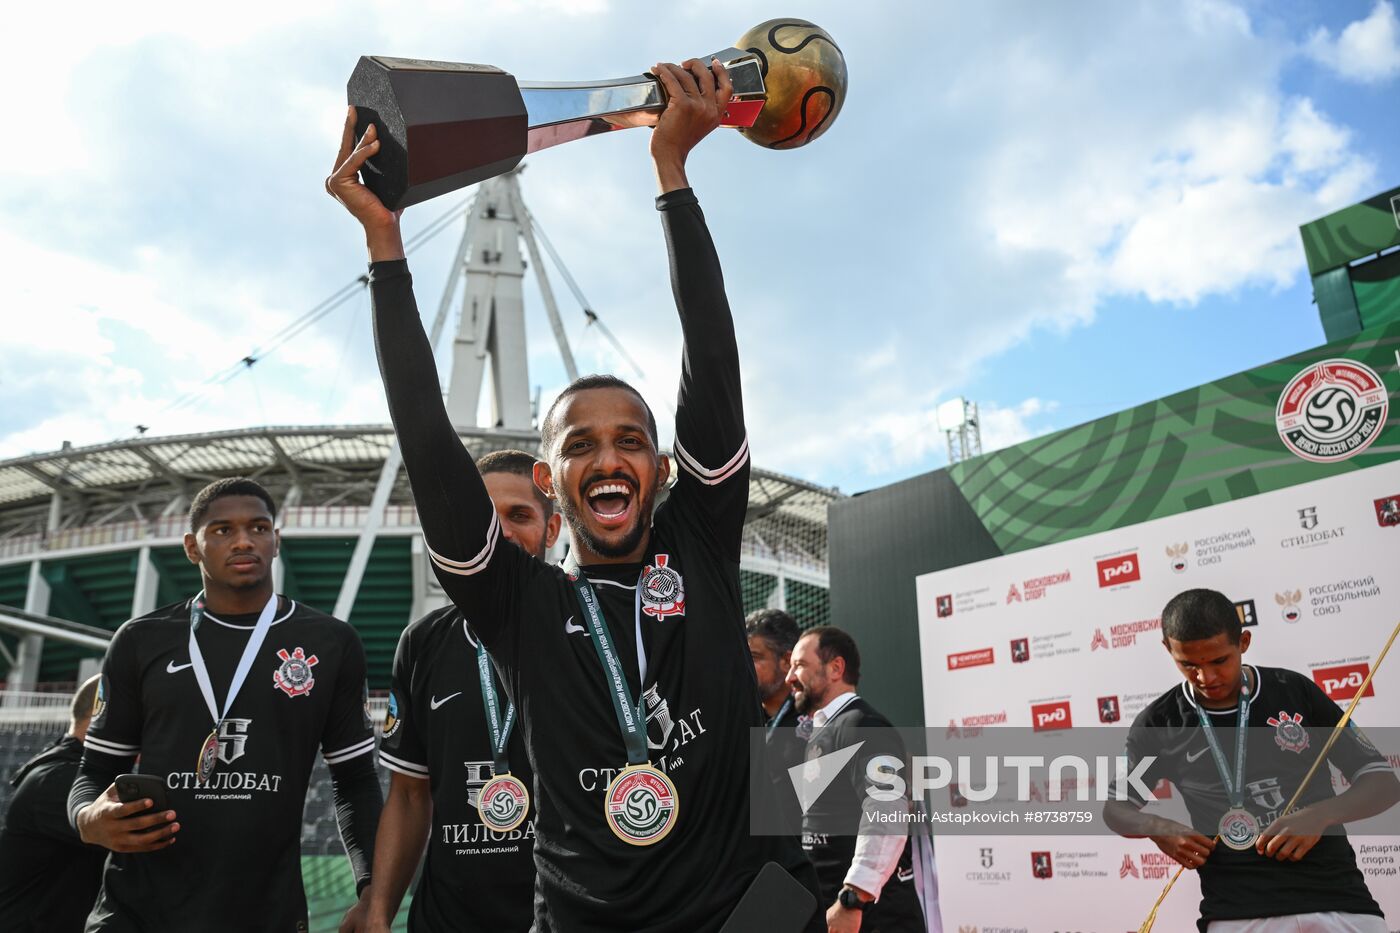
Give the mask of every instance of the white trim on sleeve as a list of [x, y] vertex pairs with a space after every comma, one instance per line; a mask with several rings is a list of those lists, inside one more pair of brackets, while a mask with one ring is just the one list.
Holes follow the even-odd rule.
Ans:
[[328, 765], [341, 763], [367, 753], [374, 751], [376, 739], [372, 736], [353, 745], [334, 751], [323, 751], [323, 757]]
[[1394, 773], [1394, 770], [1388, 762], [1382, 761], [1375, 761], [1364, 765], [1348, 778], [1349, 782], [1354, 784], [1359, 777], [1371, 773]]
[[488, 565], [499, 537], [499, 517], [493, 507], [490, 522], [487, 530], [486, 543], [478, 554], [466, 561], [456, 561], [440, 555], [425, 543], [426, 548], [435, 566], [448, 573], [466, 576], [474, 575], [484, 569]]
[[429, 779], [429, 772], [427, 767], [391, 755], [381, 749], [379, 756], [380, 764], [392, 771], [411, 777], [419, 779]]
[[738, 450], [729, 461], [720, 467], [713, 469], [709, 469], [700, 464], [698, 460], [688, 452], [677, 437], [673, 450], [678, 464], [703, 484], [710, 485], [718, 485], [737, 473], [748, 460], [749, 450], [747, 436], [745, 436]]
[[119, 757], [136, 757], [140, 752], [140, 745], [129, 745], [108, 741], [90, 734], [84, 738], [84, 744], [104, 754]]

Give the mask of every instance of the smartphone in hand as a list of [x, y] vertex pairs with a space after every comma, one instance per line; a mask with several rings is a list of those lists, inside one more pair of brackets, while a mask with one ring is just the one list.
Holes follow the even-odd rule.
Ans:
[[124, 803], [128, 803], [148, 798], [153, 801], [152, 810], [159, 811], [171, 809], [164, 781], [159, 776], [148, 774], [135, 774], [130, 773], [120, 775], [114, 780], [119, 799]]

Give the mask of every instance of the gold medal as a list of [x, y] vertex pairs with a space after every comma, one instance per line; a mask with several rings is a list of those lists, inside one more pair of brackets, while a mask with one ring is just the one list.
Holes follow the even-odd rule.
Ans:
[[1236, 807], [1226, 811], [1219, 821], [1218, 829], [1221, 840], [1231, 849], [1242, 851], [1253, 848], [1259, 836], [1260, 828], [1257, 819], [1247, 810]]
[[605, 817], [610, 828], [619, 839], [632, 845], [643, 846], [655, 844], [665, 837], [675, 825], [678, 808], [678, 795], [675, 786], [666, 774], [648, 763], [627, 766], [609, 783], [605, 797]]
[[216, 728], [206, 739], [203, 744], [198, 757], [195, 774], [197, 783], [202, 786], [207, 785], [217, 766], [219, 751], [219, 742]]
[[516, 828], [527, 818], [529, 807], [529, 794], [523, 782], [507, 772], [495, 776], [482, 787], [479, 793], [477, 804], [478, 813], [483, 824], [493, 831], [504, 833]]

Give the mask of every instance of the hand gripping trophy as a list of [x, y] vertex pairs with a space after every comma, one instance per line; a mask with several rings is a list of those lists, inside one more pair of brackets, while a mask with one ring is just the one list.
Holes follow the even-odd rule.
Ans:
[[[356, 139], [373, 123], [382, 146], [362, 171], [366, 184], [389, 209], [397, 210], [512, 170], [526, 154], [582, 138], [629, 127], [653, 125], [667, 104], [662, 84], [651, 74], [593, 82], [518, 82], [512, 75], [488, 65], [363, 56], [346, 85], [348, 102], [357, 108]], [[748, 30], [733, 46], [711, 55], [727, 67], [735, 90], [723, 122], [759, 145], [774, 149], [797, 148], [824, 134], [838, 115], [846, 94], [847, 74], [843, 54], [826, 31], [800, 19], [773, 19]]]

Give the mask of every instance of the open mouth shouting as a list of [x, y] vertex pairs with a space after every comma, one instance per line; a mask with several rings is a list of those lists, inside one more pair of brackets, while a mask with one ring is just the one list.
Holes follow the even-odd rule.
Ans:
[[583, 497], [588, 510], [596, 523], [606, 529], [622, 529], [632, 520], [636, 499], [635, 486], [629, 481], [613, 477], [595, 481], [585, 485]]

